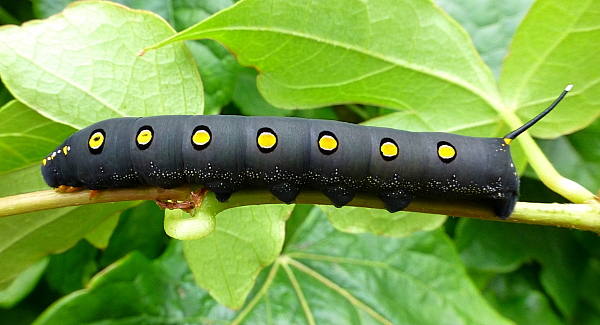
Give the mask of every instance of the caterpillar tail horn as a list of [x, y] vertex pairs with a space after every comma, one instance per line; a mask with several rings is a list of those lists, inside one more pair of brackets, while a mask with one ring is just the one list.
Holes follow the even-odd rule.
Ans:
[[517, 129], [511, 132], [503, 137], [506, 143], [509, 143], [540, 120], [544, 117], [557, 106], [560, 102], [572, 88], [574, 86], [571, 84], [569, 84], [555, 101], [551, 105], [538, 115]]

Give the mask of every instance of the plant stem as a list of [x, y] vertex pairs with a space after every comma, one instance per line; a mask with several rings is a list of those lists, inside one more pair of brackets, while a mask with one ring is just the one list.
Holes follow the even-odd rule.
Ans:
[[[72, 193], [57, 193], [51, 190], [35, 192], [0, 198], [0, 217], [4, 217], [17, 214], [70, 206], [109, 202], [140, 200], [170, 200], [184, 201], [189, 200], [190, 186], [167, 190], [154, 187], [141, 187], [133, 189], [116, 189], [99, 191], [95, 198], [90, 198], [90, 191], [83, 191]], [[554, 226], [591, 231], [600, 233], [600, 203], [591, 200], [581, 204], [555, 204], [518, 202], [513, 214], [505, 222], [523, 223]], [[497, 221], [503, 221], [495, 216], [487, 206], [476, 202], [442, 201], [444, 200], [428, 201], [415, 199], [405, 211], [439, 214]], [[211, 191], [203, 198], [200, 208], [206, 215], [216, 215], [223, 210], [240, 206], [266, 204], [282, 204], [269, 191], [252, 189], [235, 192], [228, 203], [219, 203]], [[302, 191], [295, 203], [302, 204], [314, 204], [331, 205], [330, 200], [320, 192], [312, 190]], [[349, 206], [383, 209], [384, 205], [376, 196], [368, 194], [358, 194]]]
[[[544, 184], [550, 189], [574, 203], [583, 203], [594, 199], [595, 195], [577, 183], [560, 175], [527, 131], [519, 136], [517, 141], [523, 146], [528, 162]], [[507, 112], [503, 114], [503, 118], [513, 130], [523, 124], [513, 111], [513, 113]]]

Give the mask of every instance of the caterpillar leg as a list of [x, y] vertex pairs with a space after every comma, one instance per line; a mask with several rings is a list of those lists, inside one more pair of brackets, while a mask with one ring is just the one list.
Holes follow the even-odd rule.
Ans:
[[506, 198], [502, 199], [498, 199], [493, 202], [493, 208], [495, 215], [501, 219], [505, 220], [509, 218], [513, 211], [518, 200], [518, 195], [515, 191], [508, 194]]
[[230, 183], [229, 184], [222, 180], [212, 180], [214, 181], [204, 182], [202, 185], [207, 189], [215, 193], [216, 198], [219, 202], [224, 203], [228, 202], [228, 201], [231, 196], [238, 188]]
[[196, 207], [200, 206], [204, 197], [207, 193], [209, 189], [202, 188], [197, 191], [190, 193], [190, 201], [175, 202], [169, 201], [155, 200], [155, 203], [162, 209], [170, 209], [168, 210], [180, 209], [189, 212], [193, 210]]
[[290, 204], [294, 202], [296, 198], [301, 192], [301, 187], [295, 184], [286, 182], [283, 182], [278, 184], [269, 186], [269, 191], [278, 199], [286, 204]]
[[159, 207], [162, 210], [168, 209], [170, 210], [179, 209], [183, 210], [187, 212], [190, 212], [195, 206], [194, 202], [187, 201], [183, 202], [173, 202], [167, 201], [155, 200], [155, 202]]
[[228, 192], [214, 192], [215, 194], [216, 199], [221, 203], [225, 203], [228, 202], [229, 198], [231, 197], [232, 193]]
[[385, 205], [387, 210], [392, 213], [404, 210], [411, 202], [414, 196], [401, 191], [394, 191], [392, 192], [384, 192], [377, 195], [380, 199]]
[[330, 185], [332, 186], [327, 186], [321, 189], [324, 194], [330, 199], [332, 203], [336, 208], [340, 208], [349, 203], [355, 197], [355, 192], [347, 187], [340, 185]]
[[85, 189], [84, 187], [77, 187], [65, 185], [61, 185], [55, 188], [56, 193], [57, 192], [62, 193], [70, 193], [79, 191]]

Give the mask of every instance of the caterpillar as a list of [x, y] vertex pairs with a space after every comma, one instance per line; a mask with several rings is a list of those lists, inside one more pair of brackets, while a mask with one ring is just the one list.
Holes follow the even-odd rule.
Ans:
[[282, 202], [292, 203], [304, 187], [322, 191], [337, 208], [348, 204], [358, 192], [374, 193], [390, 212], [404, 210], [414, 198], [432, 200], [443, 199], [484, 202], [501, 219], [510, 217], [518, 198], [519, 180], [510, 152], [510, 142], [550, 112], [572, 88], [570, 84], [549, 108], [516, 130], [501, 138], [478, 138], [438, 132], [411, 132], [386, 128], [361, 126], [344, 122], [275, 117], [213, 116], [159, 116], [136, 118], [131, 117], [115, 118], [98, 122], [73, 134], [42, 161], [42, 174], [49, 187], [67, 186], [93, 189], [126, 188], [144, 185], [172, 188], [188, 184], [198, 184], [214, 192], [219, 201], [226, 202], [235, 190], [250, 187], [266, 188]]

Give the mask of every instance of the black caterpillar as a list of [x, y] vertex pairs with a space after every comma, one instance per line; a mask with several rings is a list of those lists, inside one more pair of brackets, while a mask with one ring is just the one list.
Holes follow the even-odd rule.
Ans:
[[510, 142], [552, 110], [572, 87], [568, 86], [554, 103], [534, 119], [502, 138], [478, 138], [445, 133], [426, 132], [418, 133], [385, 128], [360, 126], [341, 122], [293, 118], [222, 116], [161, 116], [138, 118], [116, 118], [98, 122], [75, 133], [43, 160], [42, 175], [49, 186], [84, 187], [95, 190], [149, 185], [172, 188], [188, 184], [200, 184], [214, 192], [219, 201], [226, 202], [234, 191], [247, 187], [267, 187], [275, 197], [286, 203], [292, 203], [303, 188], [314, 188], [322, 191], [337, 208], [351, 202], [357, 192], [375, 193], [392, 213], [406, 208], [414, 198], [482, 201], [489, 205], [498, 217], [505, 219], [512, 213], [518, 197], [519, 180], [510, 153]]

